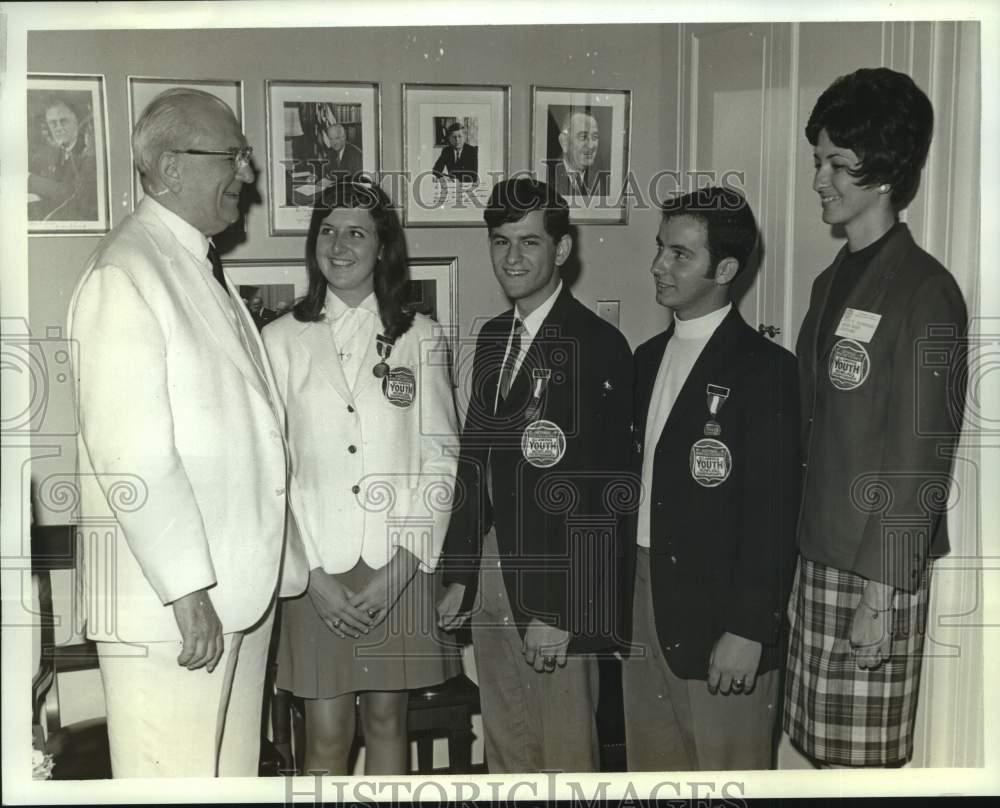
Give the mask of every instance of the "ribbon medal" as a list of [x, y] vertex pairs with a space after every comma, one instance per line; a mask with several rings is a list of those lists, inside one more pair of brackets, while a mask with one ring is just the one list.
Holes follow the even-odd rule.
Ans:
[[709, 416], [703, 429], [704, 437], [693, 444], [689, 457], [690, 469], [693, 479], [701, 485], [709, 488], [717, 486], [724, 482], [730, 475], [733, 463], [730, 450], [722, 441], [715, 439], [721, 435], [722, 429], [716, 418], [723, 405], [730, 395], [730, 388], [708, 383], [706, 390], [706, 397]]
[[532, 396], [525, 410], [525, 417], [528, 422], [533, 422], [539, 420], [542, 414], [543, 400], [548, 383], [551, 378], [552, 373], [551, 369], [545, 368], [532, 368]]
[[566, 446], [566, 439], [564, 433], [558, 425], [550, 421], [544, 420], [536, 420], [525, 428], [521, 441], [522, 454], [529, 463], [538, 468], [548, 468], [558, 463], [565, 454]]
[[411, 369], [404, 367], [390, 369], [382, 379], [383, 392], [389, 402], [398, 407], [404, 408], [413, 405], [416, 393], [416, 378], [414, 373]]

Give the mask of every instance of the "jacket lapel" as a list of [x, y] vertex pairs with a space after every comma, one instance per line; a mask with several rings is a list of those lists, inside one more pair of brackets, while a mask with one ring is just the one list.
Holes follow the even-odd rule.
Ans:
[[660, 436], [660, 441], [681, 423], [693, 418], [705, 421], [709, 420], [709, 414], [706, 393], [707, 384], [712, 383], [719, 377], [718, 373], [730, 363], [729, 355], [739, 339], [740, 331], [745, 325], [735, 304], [730, 312], [709, 339], [687, 377], [665, 423]]
[[325, 319], [315, 322], [305, 323], [297, 336], [311, 357], [313, 363], [345, 402], [350, 403], [354, 400], [342, 368], [333, 339], [329, 324]]
[[[215, 282], [204, 270], [199, 259], [182, 246], [169, 230], [149, 208], [140, 204], [135, 215], [146, 228], [164, 258], [170, 262], [169, 276], [175, 281], [175, 286], [190, 304], [190, 309], [197, 312], [204, 322], [207, 330], [229, 359], [246, 379], [250, 386], [270, 403], [270, 396], [264, 385], [264, 381], [246, 346], [209, 284]], [[238, 318], [242, 302], [237, 306], [230, 293], [230, 301]]]

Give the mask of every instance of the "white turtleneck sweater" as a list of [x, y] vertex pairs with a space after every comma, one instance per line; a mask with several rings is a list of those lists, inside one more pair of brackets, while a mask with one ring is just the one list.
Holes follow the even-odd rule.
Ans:
[[673, 406], [689, 374], [710, 338], [731, 310], [731, 303], [709, 314], [688, 320], [681, 320], [675, 317], [673, 334], [668, 342], [658, 370], [651, 395], [643, 446], [643, 459], [641, 479], [645, 497], [640, 507], [637, 534], [637, 545], [649, 548], [651, 527], [650, 508], [652, 497], [653, 470], [656, 447]]

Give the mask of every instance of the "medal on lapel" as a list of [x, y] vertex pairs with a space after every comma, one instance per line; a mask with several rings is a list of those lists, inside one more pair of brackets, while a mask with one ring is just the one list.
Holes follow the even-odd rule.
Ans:
[[416, 378], [414, 372], [409, 368], [404, 367], [390, 368], [388, 363], [394, 344], [394, 340], [379, 333], [376, 337], [376, 347], [380, 360], [373, 368], [373, 375], [381, 380], [382, 392], [389, 402], [398, 407], [405, 408], [412, 405], [416, 395]]
[[708, 384], [706, 388], [707, 405], [709, 413], [709, 417], [703, 429], [704, 436], [693, 444], [689, 455], [690, 471], [694, 480], [704, 487], [713, 488], [728, 480], [733, 464], [731, 453], [725, 443], [717, 439], [721, 435], [722, 429], [716, 419], [720, 410], [730, 394], [729, 388]]
[[548, 384], [551, 378], [552, 373], [551, 369], [545, 368], [532, 368], [532, 393], [531, 398], [525, 410], [525, 418], [529, 423], [539, 420], [542, 414], [543, 400]]

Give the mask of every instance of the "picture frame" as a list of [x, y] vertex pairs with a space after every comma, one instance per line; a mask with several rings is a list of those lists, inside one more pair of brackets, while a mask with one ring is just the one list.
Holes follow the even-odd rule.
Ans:
[[110, 214], [108, 121], [105, 77], [101, 74], [66, 74], [28, 73], [27, 78], [27, 100], [26, 119], [28, 142], [27, 206], [29, 235], [98, 235], [106, 233], [111, 228]]
[[408, 264], [410, 275], [410, 285], [408, 302], [416, 311], [429, 316], [437, 322], [436, 331], [444, 336], [449, 349], [449, 363], [453, 369], [455, 359], [459, 329], [457, 280], [458, 266], [458, 257], [410, 257]]
[[[403, 224], [408, 227], [437, 226], [484, 226], [483, 212], [494, 185], [508, 175], [509, 168], [510, 116], [510, 85], [464, 85], [404, 83], [402, 93], [403, 135]], [[457, 137], [456, 129], [461, 132], [462, 144], [451, 142]]]
[[[258, 329], [290, 311], [295, 302], [308, 292], [308, 273], [304, 259], [228, 259], [223, 262], [226, 273], [239, 290]], [[261, 309], [256, 311], [253, 303], [255, 295], [260, 297]]]
[[531, 166], [538, 178], [555, 186], [571, 206], [571, 222], [577, 224], [627, 224], [629, 212], [627, 188], [628, 184], [631, 125], [631, 90], [556, 88], [533, 85], [531, 107]]
[[[132, 150], [131, 135], [138, 120], [148, 103], [160, 93], [168, 89], [181, 87], [201, 90], [216, 96], [230, 107], [239, 123], [241, 131], [245, 132], [243, 82], [239, 80], [219, 79], [192, 79], [139, 76], [127, 76], [127, 86], [129, 125], [129, 140], [130, 158], [133, 165], [135, 156]], [[138, 171], [134, 169], [132, 179], [132, 205], [133, 211], [144, 196]]]
[[347, 82], [267, 80], [265, 86], [269, 230], [271, 236], [302, 235], [307, 233], [311, 210], [321, 192], [338, 178], [362, 174], [377, 181], [381, 170], [381, 85], [377, 82]]

